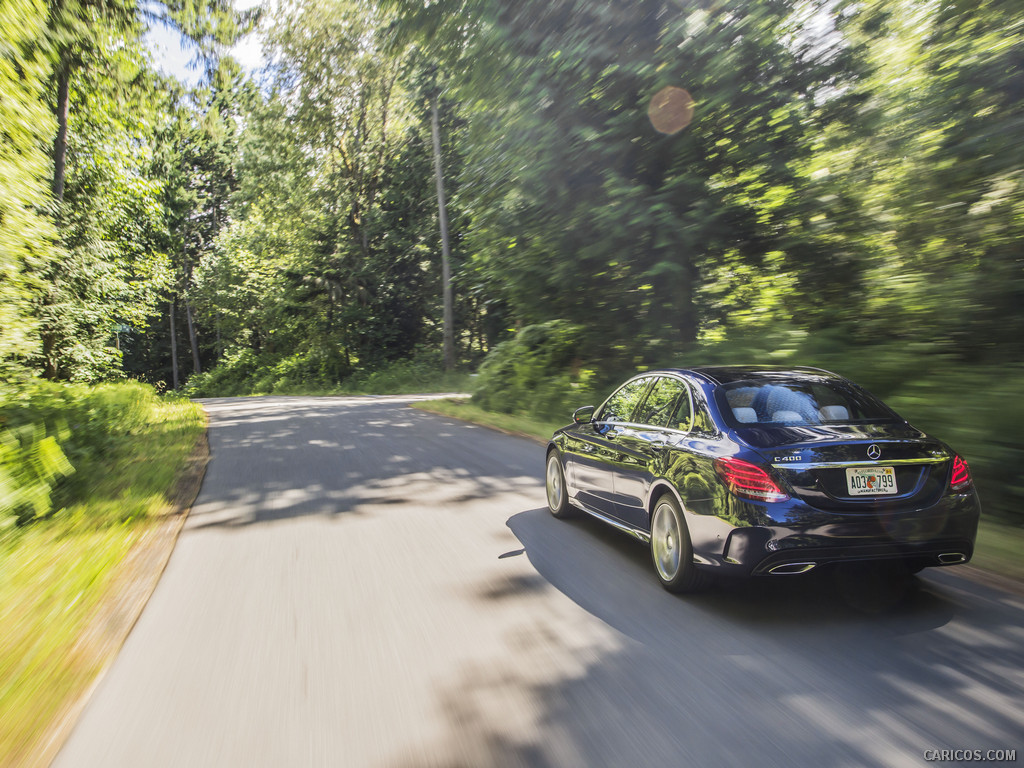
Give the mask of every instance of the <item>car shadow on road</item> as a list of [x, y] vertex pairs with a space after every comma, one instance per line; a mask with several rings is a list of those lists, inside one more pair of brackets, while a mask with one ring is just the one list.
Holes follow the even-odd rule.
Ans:
[[769, 576], [746, 579], [713, 579], [706, 590], [677, 597], [664, 592], [658, 583], [646, 546], [585, 515], [565, 521], [553, 520], [545, 509], [532, 509], [513, 516], [506, 524], [521, 542], [532, 564], [550, 583], [592, 613], [601, 617], [620, 631], [642, 641], [651, 639], [637, 636], [641, 624], [622, 614], [657, 606], [661, 609], [695, 610], [752, 627], [801, 628], [836, 624], [853, 626], [869, 624], [875, 632], [883, 628], [903, 633], [942, 626], [957, 614], [958, 602], [956, 596], [919, 578], [886, 581], [872, 578], [872, 574], [850, 569], [827, 569], [798, 576]]
[[[1024, 729], [1024, 651], [1021, 601], [997, 593], [920, 577], [901, 595], [874, 595], [826, 575], [721, 583], [698, 595], [674, 597], [659, 586], [645, 546], [591, 519], [555, 520], [542, 508], [513, 514], [506, 523], [521, 545], [497, 555], [502, 562], [528, 560], [533, 569], [524, 577], [520, 562], [503, 589], [477, 590], [469, 598], [488, 605], [531, 606], [518, 632], [510, 636], [506, 657], [466, 667], [462, 676], [438, 687], [438, 703], [447, 724], [445, 737], [429, 747], [429, 764], [449, 766], [792, 765], [918, 765], [927, 749], [1017, 748]], [[582, 621], [575, 608], [553, 608], [546, 595], [552, 587], [597, 621]], [[502, 720], [494, 715], [495, 706], [512, 704], [520, 717]], [[391, 765], [422, 765], [422, 759], [392, 760]]]

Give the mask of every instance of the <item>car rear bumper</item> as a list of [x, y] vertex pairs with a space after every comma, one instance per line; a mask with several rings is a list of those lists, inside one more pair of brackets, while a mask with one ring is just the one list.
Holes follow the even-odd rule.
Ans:
[[935, 507], [910, 513], [876, 516], [835, 515], [811, 525], [773, 525], [736, 528], [728, 535], [721, 558], [722, 572], [743, 575], [800, 573], [819, 566], [842, 562], [869, 561], [903, 561], [911, 568], [952, 565], [968, 562], [972, 558], [980, 510], [976, 495], [948, 497]]
[[764, 558], [749, 571], [751, 575], [767, 574], [780, 575], [802, 573], [816, 567], [846, 562], [899, 561], [906, 563], [908, 567], [915, 570], [920, 567], [954, 565], [968, 562], [973, 554], [973, 543], [966, 540], [951, 540], [917, 548], [892, 545], [866, 545], [829, 548], [811, 548], [773, 553]]

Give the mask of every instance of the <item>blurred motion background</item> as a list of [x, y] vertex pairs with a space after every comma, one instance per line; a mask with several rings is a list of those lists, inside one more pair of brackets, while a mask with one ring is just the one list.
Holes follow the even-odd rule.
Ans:
[[[951, 443], [972, 465], [987, 519], [980, 554], [1002, 551], [992, 568], [1020, 574], [1020, 529], [1024, 520], [1024, 151], [1024, 18], [1018, 0], [516, 0], [295, 0], [237, 9], [227, 0], [5, 0], [0, 7], [0, 515], [4, 625], [24, 629], [0, 664], [0, 705], [23, 712], [25, 658], [60, 658], [63, 646], [35, 631], [84, 594], [64, 556], [86, 558], [82, 535], [98, 547], [96, 584], [160, 507], [170, 477], [121, 475], [146, 455], [179, 467], [202, 427], [198, 408], [161, 392], [185, 394], [384, 392], [473, 387], [477, 407], [555, 423], [574, 408], [602, 400], [613, 382], [642, 367], [735, 362], [819, 365], [848, 376], [878, 394], [911, 422]], [[149, 52], [154, 31], [182, 37], [193, 66], [188, 84], [162, 72]], [[23, 748], [16, 723], [0, 736], [0, 751]], [[54, 593], [28, 607], [13, 595], [38, 595], [39, 583]], [[252, 70], [235, 60], [244, 39]], [[124, 494], [151, 482], [127, 508]]]

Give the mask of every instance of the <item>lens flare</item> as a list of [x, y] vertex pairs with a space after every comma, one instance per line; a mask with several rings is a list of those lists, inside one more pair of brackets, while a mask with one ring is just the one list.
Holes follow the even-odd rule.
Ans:
[[677, 87], [669, 86], [662, 89], [652, 97], [648, 111], [648, 115], [654, 128], [661, 133], [669, 135], [675, 134], [687, 127], [693, 119], [694, 102], [687, 90]]

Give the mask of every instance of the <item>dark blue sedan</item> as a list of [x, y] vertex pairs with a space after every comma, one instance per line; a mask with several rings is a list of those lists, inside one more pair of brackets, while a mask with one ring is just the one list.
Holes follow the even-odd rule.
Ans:
[[693, 591], [708, 574], [797, 574], [838, 562], [872, 561], [914, 572], [926, 567], [966, 563], [972, 556], [981, 507], [966, 462], [947, 445], [919, 431], [868, 392], [836, 374], [813, 368], [718, 367], [662, 370], [640, 374], [623, 383], [600, 407], [587, 406], [574, 413], [574, 423], [556, 431], [548, 445], [546, 479], [548, 506], [554, 517], [565, 517], [579, 509], [649, 544], [656, 572], [665, 588], [674, 592]]

